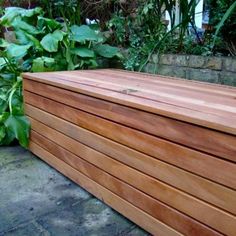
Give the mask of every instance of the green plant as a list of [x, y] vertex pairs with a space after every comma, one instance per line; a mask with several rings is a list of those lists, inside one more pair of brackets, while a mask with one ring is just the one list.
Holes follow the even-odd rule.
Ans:
[[[184, 0], [178, 1], [179, 7], [179, 11], [178, 16], [175, 11], [176, 0], [149, 0], [147, 1], [139, 0], [137, 9], [134, 14], [125, 15], [121, 8], [108, 23], [108, 28], [113, 32], [114, 42], [128, 49], [128, 53], [127, 60], [124, 61], [124, 68], [131, 70], [143, 70], [146, 64], [147, 64], [153, 53], [159, 54], [170, 51], [171, 48], [176, 52], [182, 52], [184, 49], [186, 38], [189, 38], [190, 33], [189, 26], [191, 26], [192, 30], [191, 34], [194, 34], [197, 41], [196, 44], [200, 45], [203, 43], [197, 32], [194, 19], [195, 13], [195, 9], [199, 1], [200, 0]], [[168, 12], [170, 17], [170, 22], [165, 21], [164, 18], [166, 12]], [[166, 29], [168, 22], [171, 26], [171, 30]], [[180, 22], [176, 24], [176, 18], [180, 18]]]
[[65, 22], [66, 21], [70, 22], [70, 24], [74, 24], [81, 25], [81, 1], [73, 0], [41, 0], [39, 3], [42, 8], [47, 10], [46, 11], [45, 14], [50, 18], [63, 18]]
[[113, 33], [114, 35], [113, 43], [117, 44], [115, 45], [120, 45], [124, 46], [126, 39], [126, 18], [127, 17], [123, 16], [122, 11], [118, 11], [120, 12], [115, 13], [111, 19], [107, 22], [107, 25], [109, 29], [115, 29]]
[[100, 24], [103, 28], [104, 23], [110, 18], [111, 11], [118, 0], [79, 0], [81, 1], [75, 0], [38, 0], [38, 5], [45, 9], [45, 15], [50, 18], [63, 18], [72, 24], [80, 25], [84, 22], [86, 18], [93, 19], [91, 20], [99, 19]]
[[41, 8], [36, 8], [27, 10], [20, 8], [12, 7], [5, 9], [5, 13], [0, 20], [0, 25], [6, 28], [14, 31], [15, 38], [12, 42], [8, 42], [4, 39], [0, 39], [0, 46], [3, 50], [0, 60], [0, 78], [1, 82], [0, 113], [0, 144], [7, 144], [17, 138], [22, 146], [26, 147], [28, 143], [29, 128], [29, 124], [27, 120], [24, 116], [22, 101], [22, 83], [20, 73], [26, 71], [36, 72], [80, 69], [95, 68], [99, 66], [99, 62], [101, 58], [112, 58], [120, 55], [118, 49], [105, 43], [106, 39], [100, 31], [98, 26], [92, 28], [86, 25], [72, 25], [68, 22], [60, 23], [53, 19], [43, 17], [43, 12]]
[[222, 0], [217, 2], [218, 5], [215, 6], [215, 10], [219, 10], [218, 8], [220, 7], [220, 11], [217, 13], [220, 13], [221, 18], [215, 16], [212, 20], [213, 24], [216, 24], [216, 28], [214, 36], [214, 40], [212, 46], [212, 48], [214, 48], [219, 34], [221, 33], [223, 38], [226, 43], [228, 49], [232, 55], [236, 55], [236, 42], [235, 44], [236, 38], [235, 28], [236, 26], [236, 1], [226, 1]]
[[18, 139], [20, 144], [24, 147], [28, 147], [28, 142], [30, 126], [28, 119], [24, 115], [23, 111], [22, 92], [22, 80], [20, 76], [20, 70], [13, 60], [9, 60], [3, 53], [0, 58], [0, 72], [1, 70], [0, 77], [0, 145], [7, 145], [11, 143], [14, 139]]
[[126, 15], [122, 8], [118, 13], [114, 14], [113, 18], [108, 22], [107, 26], [113, 33], [114, 42], [118, 43], [121, 46], [127, 48], [127, 53], [128, 55], [124, 61], [124, 68], [131, 70], [138, 70], [141, 65], [148, 55], [150, 51], [154, 47], [155, 43], [161, 39], [166, 32], [167, 28], [165, 23], [162, 19], [160, 14], [155, 6], [154, 0], [145, 1], [139, 1], [139, 5], [137, 9], [131, 14]]

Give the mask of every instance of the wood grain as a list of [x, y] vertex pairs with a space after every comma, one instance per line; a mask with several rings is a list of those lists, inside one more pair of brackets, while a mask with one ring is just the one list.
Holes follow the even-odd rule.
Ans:
[[[121, 163], [113, 159], [86, 146], [75, 141], [73, 149], [76, 153], [75, 154], [79, 156], [85, 160], [98, 167], [119, 179], [127, 183], [151, 196], [160, 201], [172, 207], [221, 232], [228, 235], [233, 235], [236, 229], [236, 217], [232, 215], [189, 195], [153, 178], [140, 172]], [[66, 140], [64, 135], [59, 133], [55, 131], [58, 136], [60, 140], [58, 144], [65, 148], [69, 148], [65, 144]], [[70, 140], [66, 143], [73, 143], [73, 140], [67, 137]], [[71, 152], [72, 145], [70, 145]]]
[[35, 92], [33, 88], [37, 87], [36, 93], [43, 96], [79, 109], [105, 118], [150, 134], [170, 140], [183, 145], [219, 156], [236, 162], [236, 140], [235, 136], [225, 134], [189, 124], [153, 114], [130, 108], [109, 102], [83, 95], [35, 82], [29, 81], [25, 81], [25, 94], [27, 97], [27, 91]]
[[112, 176], [77, 156], [59, 146], [48, 139], [37, 133], [33, 131], [32, 134], [32, 142], [37, 144], [42, 147], [46, 150], [65, 162], [80, 172], [96, 182], [101, 185], [105, 187], [137, 207], [151, 215], [169, 226], [186, 235], [218, 235], [220, 234], [181, 213], [154, 199], [150, 197], [142, 192], [137, 190], [129, 185]]
[[[163, 181], [168, 184], [184, 191], [234, 214], [236, 214], [236, 192], [230, 189], [224, 187], [180, 169], [162, 162], [156, 160], [148, 156], [118, 144], [79, 127], [76, 126], [50, 115], [48, 116], [39, 112], [37, 116], [33, 119], [29, 117], [34, 130], [40, 134], [42, 129], [44, 131], [43, 135], [52, 140], [60, 145], [60, 140], [63, 140], [63, 146], [70, 150], [72, 152], [78, 155], [78, 149], [80, 146], [80, 151], [83, 150], [83, 146], [81, 147], [75, 140], [79, 141], [79, 142], [113, 158], [142, 172]], [[52, 123], [57, 124], [60, 126], [67, 127], [67, 132], [64, 132], [67, 136], [64, 136], [35, 119], [40, 119], [40, 115], [45, 115], [46, 120], [52, 120]], [[68, 136], [74, 138], [72, 139], [66, 137]]]
[[[113, 140], [147, 154], [156, 158], [197, 174], [223, 184], [232, 188], [236, 189], [236, 166], [233, 164], [187, 148], [171, 143], [137, 131], [94, 116], [44, 98], [26, 92], [25, 97], [25, 101], [30, 104], [53, 114], [74, 124]], [[46, 124], [64, 133], [72, 132], [69, 124], [68, 127], [58, 119], [56, 123], [48, 114], [44, 114], [31, 106], [26, 105], [25, 109], [27, 113]], [[99, 142], [96, 148], [103, 148], [102, 142]], [[74, 137], [76, 136], [76, 132], [73, 133]], [[209, 166], [211, 166], [210, 172], [209, 170]]]
[[169, 227], [136, 207], [126, 201], [100, 185], [83, 174], [77, 171], [73, 168], [67, 164], [51, 154], [35, 143], [31, 142], [30, 145], [30, 149], [34, 154], [38, 156], [46, 162], [71, 179], [82, 187], [107, 204], [111, 206], [116, 210], [124, 215], [135, 223], [139, 225], [154, 235], [159, 236], [178, 236], [182, 235], [182, 234]]
[[[127, 106], [129, 106], [169, 117], [215, 129], [233, 134], [236, 134], [236, 125], [233, 119], [229, 116], [225, 116], [224, 118], [216, 116], [216, 115], [191, 109], [177, 105], [154, 101], [150, 101], [150, 100], [133, 96], [133, 93], [128, 94], [124, 94], [124, 89], [117, 91], [112, 89], [112, 85], [110, 90], [98, 88], [93, 86], [86, 85], [80, 82], [80, 72], [77, 72], [77, 82], [68, 81], [66, 78], [70, 78], [72, 73], [70, 72], [60, 72], [60, 76], [64, 76], [62, 80], [57, 73], [46, 73], [42, 74], [38, 73], [33, 75], [29, 74], [25, 74], [24, 77], [30, 79], [39, 81], [45, 83], [50, 84], [70, 90], [103, 99], [118, 103]], [[112, 76], [108, 74], [106, 77], [104, 75], [104, 80], [108, 79]], [[128, 84], [125, 90], [129, 91], [129, 87]], [[90, 75], [96, 77], [96, 72]], [[206, 99], [204, 102], [205, 103], [209, 102]], [[233, 110], [236, 106], [231, 106]], [[224, 106], [223, 101], [220, 105]]]
[[48, 163], [115, 209], [154, 235], [189, 235], [198, 236], [225, 235], [234, 236], [236, 231], [236, 88], [197, 82], [193, 82], [166, 77], [119, 70], [105, 69], [101, 70], [73, 71], [23, 74], [23, 83], [25, 111], [31, 122], [32, 127], [30, 141], [30, 150]]
[[[179, 106], [184, 107], [206, 113], [214, 114], [223, 118], [228, 115], [232, 116], [236, 118], [236, 106], [235, 100], [230, 97], [220, 96], [218, 94], [206, 93], [201, 91], [187, 90], [183, 90], [180, 86], [179, 88], [168, 86], [160, 85], [156, 86], [151, 80], [148, 84], [146, 80], [141, 82], [134, 79], [127, 78], [114, 76], [109, 80], [103, 79], [106, 78], [103, 74], [96, 73], [96, 77], [91, 76], [91, 72], [85, 72], [81, 73], [79, 82], [85, 85], [92, 86], [108, 90], [123, 91], [127, 90], [127, 86], [129, 86], [129, 90], [126, 93], [136, 97], [171, 104], [178, 107]], [[70, 77], [66, 77], [66, 80], [78, 83], [78, 77], [76, 72], [71, 72]], [[62, 76], [59, 72], [56, 76]], [[224, 101], [224, 104], [222, 104], [222, 97]]]
[[[234, 98], [236, 89], [235, 88], [230, 86], [217, 84], [198, 81], [191, 80], [191, 81], [188, 80], [175, 77], [171, 77], [159, 75], [156, 75], [148, 73], [143, 73], [131, 71], [126, 71], [118, 69], [102, 69], [100, 70], [96, 70], [96, 74], [105, 74], [109, 73], [110, 76], [112, 72], [114, 77], [127, 78], [130, 80], [135, 80], [158, 86], [162, 84], [166, 86], [167, 87], [182, 88], [181, 92], [188, 90], [192, 91], [196, 91], [202, 93], [214, 94], [222, 96]], [[87, 73], [91, 72], [91, 70], [87, 70], [85, 71], [81, 71], [81, 73]]]

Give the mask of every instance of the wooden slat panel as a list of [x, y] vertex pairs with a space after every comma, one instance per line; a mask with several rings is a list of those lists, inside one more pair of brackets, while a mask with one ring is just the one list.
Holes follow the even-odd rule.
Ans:
[[[160, 140], [154, 137], [102, 119], [80, 111], [35, 95], [27, 93], [27, 96], [25, 93], [25, 100], [33, 105], [56, 115], [75, 124], [126, 145], [141, 151], [162, 160], [178, 166], [187, 170], [208, 178], [233, 188], [236, 189], [236, 168], [235, 164], [218, 159], [174, 144]], [[50, 115], [45, 114], [32, 106], [26, 105], [26, 112], [35, 118], [64, 133], [69, 132], [69, 130], [73, 130], [70, 126], [65, 126], [58, 118], [56, 123], [53, 118], [50, 118]], [[98, 142], [97, 147], [103, 148], [102, 142]], [[74, 137], [76, 136], [76, 132], [74, 132]], [[209, 165], [211, 168], [209, 171]]]
[[96, 182], [101, 185], [105, 187], [137, 207], [151, 215], [157, 219], [170, 226], [176, 230], [186, 235], [198, 236], [199, 235], [220, 235], [217, 232], [199, 223], [179, 212], [158, 201], [139, 191], [127, 184], [119, 180], [77, 156], [57, 145], [48, 139], [37, 133], [33, 131], [31, 135], [31, 141], [37, 144], [42, 147], [80, 172]]
[[[31, 81], [25, 80], [25, 95], [27, 100], [27, 91], [31, 91], [52, 99], [86, 111], [115, 121], [145, 132], [165, 138], [185, 145], [194, 148], [222, 157], [223, 157], [236, 162], [236, 138], [233, 136], [221, 133], [192, 125], [152, 114], [119, 105], [72, 92]], [[33, 89], [37, 86], [37, 90]]]
[[[99, 70], [96, 70], [96, 74], [100, 74], [105, 75], [113, 73], [113, 76], [117, 77], [126, 78], [130, 80], [135, 80], [154, 85], [155, 86], [163, 85], [168, 87], [181, 88], [184, 92], [185, 90], [201, 92], [209, 94], [216, 94], [222, 96], [234, 98], [235, 94], [236, 88], [230, 86], [217, 84], [198, 81], [192, 80], [191, 81], [184, 79], [173, 77], [164, 76], [160, 75], [156, 75], [148, 73], [143, 73], [131, 71], [127, 71], [118, 69], [103, 69]], [[86, 70], [84, 71], [80, 71], [80, 73], [93, 72], [95, 71], [93, 70]], [[154, 90], [157, 87], [153, 87]]]
[[[83, 150], [83, 146], [80, 147], [80, 145], [72, 139], [66, 137], [37, 121], [35, 119], [41, 120], [41, 122], [51, 120], [51, 124], [57, 124], [56, 129], [60, 131], [59, 127], [65, 127], [67, 131], [66, 130], [65, 134], [84, 144], [109, 156], [114, 158], [119, 161], [124, 163], [158, 179], [204, 200], [228, 211], [236, 214], [236, 191], [224, 187], [192, 174], [162, 162], [158, 161], [143, 154], [134, 151], [124, 146], [118, 144], [67, 122], [46, 113], [38, 111], [38, 113], [30, 112], [29, 113], [34, 119], [30, 118], [30, 120], [34, 130], [40, 133], [42, 129], [47, 138], [48, 138], [59, 144], [63, 138], [63, 144], [67, 149], [76, 154], [82, 150]], [[44, 115], [44, 119], [40, 118]]]
[[32, 142], [30, 144], [30, 149], [34, 154], [38, 156], [49, 164], [81, 186], [94, 195], [109, 205], [122, 214], [154, 235], [163, 236], [178, 236], [182, 235], [173, 229], [167, 226], [153, 217], [144, 212], [113, 193], [107, 189], [98, 184], [83, 174], [73, 168], [64, 162], [60, 160], [36, 144]]
[[[84, 146], [85, 150], [82, 149], [83, 145], [82, 144], [78, 147], [79, 143], [76, 144], [78, 154], [80, 157], [85, 159], [94, 165], [106, 171], [116, 177], [144, 192], [157, 199], [185, 213], [219, 231], [225, 234], [234, 236], [234, 232], [236, 232], [236, 217], [210, 205], [195, 198], [180, 191], [157, 180], [153, 178], [143, 174], [123, 164], [88, 147]], [[64, 141], [61, 140], [60, 144], [64, 147]], [[63, 136], [61, 133], [61, 139]], [[69, 142], [72, 142], [71, 138]], [[34, 130], [35, 124], [33, 128]]]
[[[177, 89], [169, 86], [154, 86], [146, 82], [141, 83], [134, 79], [132, 81], [131, 79], [117, 78], [117, 76], [108, 79], [102, 75], [97, 72], [95, 78], [91, 72], [80, 72], [80, 78], [78, 82], [78, 77], [76, 72], [71, 72], [70, 77], [65, 77], [65, 81], [71, 81], [77, 83], [95, 87], [112, 91], [123, 91], [130, 95], [159, 102], [167, 103], [177, 107], [181, 106], [189, 109], [205, 113], [213, 114], [223, 118], [226, 116], [233, 116], [236, 120], [236, 104], [235, 100], [231, 97], [227, 97], [200, 92], [196, 92], [187, 90], [186, 91], [181, 88]], [[63, 74], [59, 72], [55, 74], [58, 78], [59, 77], [63, 78]], [[127, 85], [130, 88], [127, 92]], [[224, 101], [222, 105], [222, 100]], [[84, 75], [82, 74], [87, 73]]]
[[[123, 94], [123, 90], [121, 91], [112, 91], [89, 86], [88, 85], [80, 84], [78, 86], [79, 80], [79, 71], [78, 74], [78, 83], [67, 81], [64, 79], [60, 79], [53, 73], [44, 73], [43, 75], [39, 73], [32, 76], [31, 74], [25, 74], [24, 77], [50, 84], [70, 90], [86, 94], [92, 96], [100, 98], [136, 108], [166, 116], [204, 126], [222, 131], [231, 133], [236, 135], [236, 125], [234, 121], [231, 117], [227, 116], [223, 119], [220, 117], [211, 114], [205, 113], [184, 107], [178, 106], [174, 106], [167, 103], [157, 102], [146, 99], [140, 98], [125, 94]], [[70, 71], [66, 75], [64, 72], [64, 77], [70, 77]], [[126, 88], [129, 89], [129, 87]]]
[[236, 190], [236, 163], [236, 89], [199, 83], [193, 83], [161, 78], [157, 82], [148, 75], [118, 71], [115, 75], [113, 70], [41, 73], [24, 75], [24, 88], [26, 113], [31, 117], [32, 125], [31, 144], [42, 154], [49, 155], [55, 158], [51, 163], [61, 161], [63, 168], [68, 167], [89, 180], [88, 188], [92, 185], [91, 190], [104, 189], [116, 197], [129, 205], [131, 210], [137, 210], [138, 216], [134, 216], [135, 220], [139, 220], [140, 214], [152, 220], [151, 224], [144, 222], [145, 227], [152, 233], [155, 224], [162, 226], [160, 232], [165, 236], [166, 230], [176, 234], [181, 233], [185, 235], [217, 235], [221, 234], [234, 236], [236, 229]]

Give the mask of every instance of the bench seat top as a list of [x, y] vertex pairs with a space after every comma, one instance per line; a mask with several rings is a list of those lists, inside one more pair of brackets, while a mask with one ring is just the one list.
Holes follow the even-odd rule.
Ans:
[[236, 135], [236, 88], [232, 87], [201, 82], [191, 81], [143, 73], [126, 71], [114, 69], [101, 69], [97, 70], [88, 70], [38, 73], [24, 73], [24, 79], [28, 79], [51, 85], [98, 98], [138, 109], [174, 119], [213, 129], [231, 134]]

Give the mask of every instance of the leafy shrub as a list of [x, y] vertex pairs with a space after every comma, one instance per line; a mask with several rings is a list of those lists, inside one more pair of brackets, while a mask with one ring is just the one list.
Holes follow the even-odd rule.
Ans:
[[21, 145], [25, 147], [28, 145], [28, 141], [30, 124], [26, 118], [23, 114], [22, 89], [22, 80], [20, 76], [20, 70], [15, 63], [11, 61], [2, 55], [3, 57], [0, 58], [0, 72], [1, 70], [0, 77], [0, 145], [5, 145], [9, 144], [16, 138], [18, 139]]
[[0, 144], [10, 144], [14, 139], [18, 139], [21, 145], [25, 147], [28, 145], [29, 129], [29, 123], [24, 114], [22, 102], [22, 80], [20, 76], [21, 72], [28, 71], [35, 72], [82, 69], [93, 68], [98, 67], [100, 58], [112, 58], [120, 55], [116, 47], [112, 47], [105, 43], [106, 39], [97, 26], [90, 27], [86, 25], [70, 25], [68, 22], [60, 23], [53, 19], [43, 17], [43, 12], [41, 8], [36, 8], [27, 10], [20, 8], [13, 7], [5, 9], [5, 13], [0, 20], [0, 25], [14, 31], [15, 39], [13, 42], [8, 42], [4, 39], [0, 39], [0, 46], [3, 50], [0, 59]]
[[235, 30], [236, 26], [236, 1], [234, 0], [216, 0], [218, 1], [208, 0], [210, 1], [211, 11], [210, 23], [215, 27], [216, 31], [215, 39], [216, 41], [219, 37], [221, 39], [222, 43], [221, 45], [216, 44], [216, 48], [215, 50], [225, 51], [229, 51], [231, 55], [236, 55], [236, 34]]
[[[123, 63], [125, 68], [129, 70], [137, 70], [141, 71], [149, 60], [152, 54], [171, 53], [183, 53], [210, 56], [208, 55], [236, 55], [236, 39], [235, 35], [236, 19], [236, 0], [206, 0], [210, 6], [211, 11], [210, 22], [214, 27], [210, 27], [204, 33], [195, 26], [195, 9], [200, 0], [185, 0], [177, 1], [179, 5], [179, 9], [178, 14], [175, 10], [176, 6], [176, 0], [149, 0], [145, 1], [141, 0], [137, 0], [137, 8], [130, 14], [126, 14], [123, 8], [119, 9], [114, 13], [112, 19], [106, 24], [113, 35], [113, 44], [117, 44], [127, 49], [127, 56]], [[166, 12], [168, 12], [170, 17], [169, 23], [172, 29], [168, 32], [165, 19]], [[180, 19], [179, 25], [176, 22], [176, 18]]]
[[[117, 43], [123, 47], [128, 48], [128, 54], [127, 58], [124, 62], [124, 68], [131, 70], [137, 70], [141, 71], [149, 60], [153, 52], [158, 54], [172, 50], [176, 52], [182, 52], [186, 42], [186, 37], [189, 37], [190, 33], [193, 34], [196, 39], [198, 44], [202, 43], [197, 31], [194, 20], [195, 12], [195, 8], [199, 0], [190, 0], [192, 1], [185, 0], [179, 1], [179, 8], [180, 6], [179, 15], [181, 22], [176, 26], [175, 20], [177, 16], [175, 14], [176, 1], [162, 0], [147, 0], [149, 1], [138, 0], [138, 6], [133, 14], [126, 15], [122, 9], [115, 13], [112, 19], [108, 22], [107, 26], [113, 33], [114, 42]], [[165, 21], [165, 12], [168, 12], [170, 16], [170, 22]], [[172, 26], [172, 29], [168, 31], [167, 27], [168, 23]], [[189, 25], [191, 25], [192, 33], [189, 29]]]
[[154, 0], [149, 0], [144, 3], [140, 1], [140, 5], [133, 14], [126, 15], [121, 9], [118, 13], [114, 14], [113, 18], [107, 23], [108, 28], [113, 31], [114, 42], [123, 47], [128, 48], [128, 55], [124, 62], [125, 68], [131, 70], [138, 70], [144, 62], [157, 43], [160, 42], [163, 37], [167, 31], [167, 27], [165, 23], [162, 19], [162, 13], [157, 12]]

